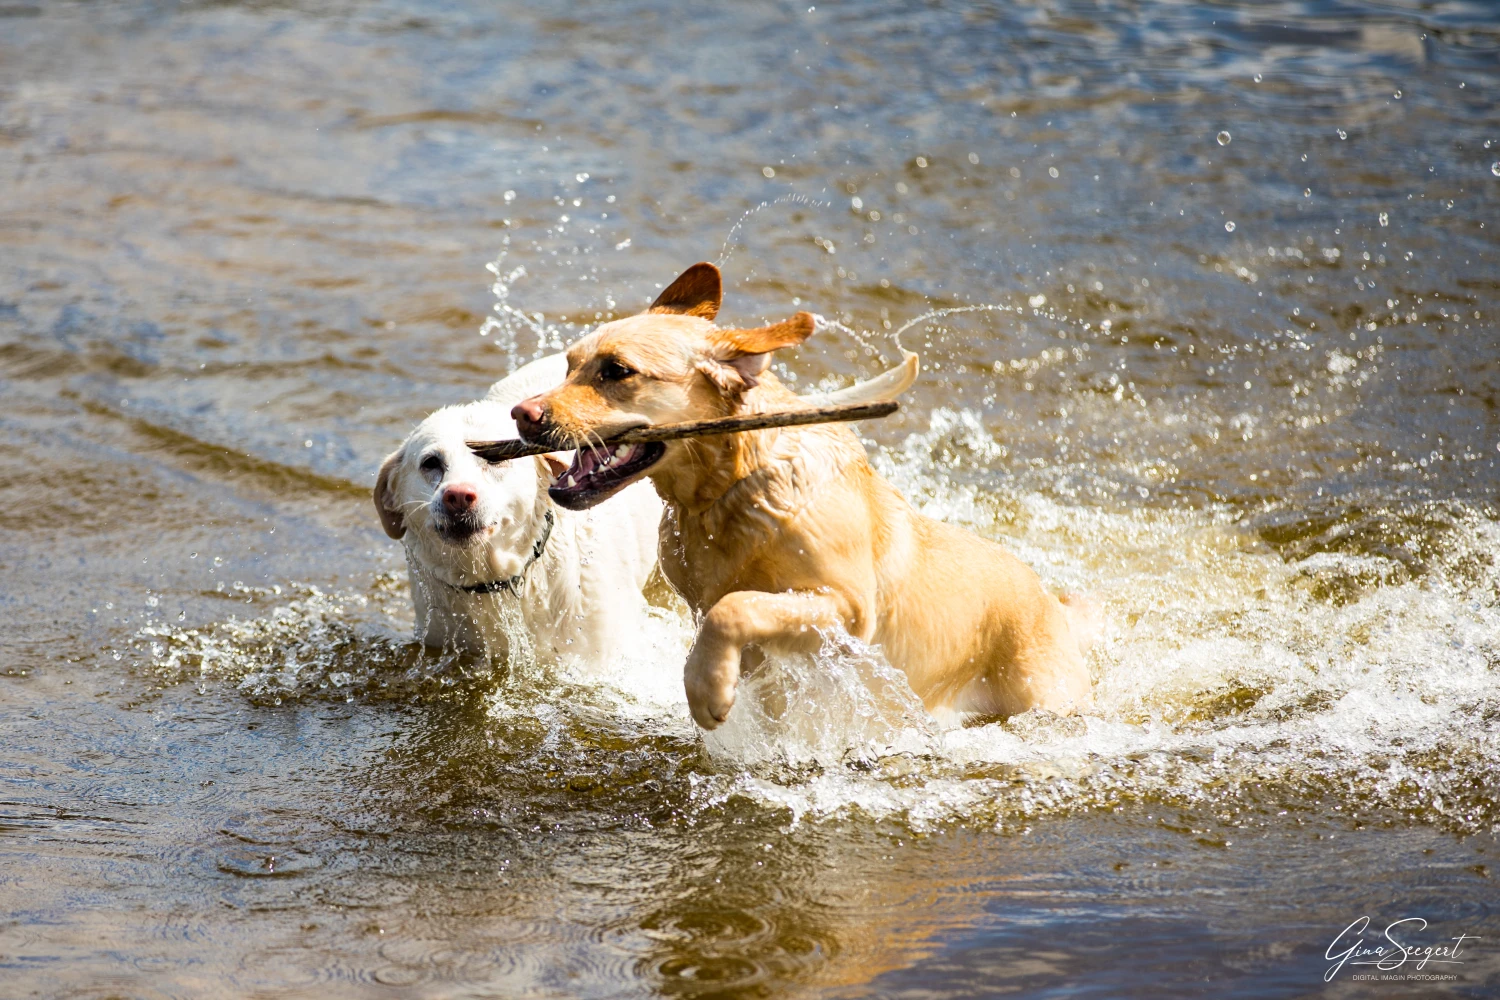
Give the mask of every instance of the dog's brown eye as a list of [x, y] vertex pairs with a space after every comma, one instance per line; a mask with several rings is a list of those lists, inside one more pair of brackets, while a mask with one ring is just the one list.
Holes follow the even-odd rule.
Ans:
[[614, 360], [609, 360], [602, 363], [600, 370], [600, 377], [605, 381], [618, 382], [636, 374], [634, 370]]
[[424, 472], [434, 472], [441, 473], [444, 469], [444, 464], [442, 459], [436, 455], [428, 455], [421, 460], [419, 468]]

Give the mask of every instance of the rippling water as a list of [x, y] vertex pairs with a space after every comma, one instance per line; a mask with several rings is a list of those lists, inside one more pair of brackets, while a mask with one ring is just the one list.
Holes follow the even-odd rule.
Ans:
[[[1500, 984], [1495, 835], [1500, 826], [1500, 269], [1500, 18], [1489, 3], [733, 4], [688, 13], [663, 3], [163, 2], [0, 4], [0, 608], [0, 976], [7, 996], [1143, 995], [1486, 995]], [[727, 322], [750, 323], [810, 307], [842, 324], [779, 362], [801, 389], [847, 384], [916, 348], [926, 369], [899, 417], [862, 427], [877, 465], [926, 511], [1006, 542], [1056, 587], [1093, 592], [1107, 610], [1105, 637], [1091, 658], [1098, 714], [948, 729], [926, 715], [875, 650], [833, 651], [771, 667], [793, 696], [779, 719], [743, 709], [707, 739], [689, 724], [679, 685], [686, 624], [662, 594], [652, 635], [607, 684], [415, 649], [402, 559], [368, 509], [374, 466], [415, 421], [606, 318], [635, 311], [688, 262], [723, 264]], [[1450, 980], [1372, 984], [1326, 974], [1328, 944], [1359, 916], [1430, 921], [1420, 944], [1479, 934]]]

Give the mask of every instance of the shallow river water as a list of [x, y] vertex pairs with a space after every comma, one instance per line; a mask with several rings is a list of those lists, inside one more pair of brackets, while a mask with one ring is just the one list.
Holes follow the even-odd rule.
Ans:
[[[1494, 996], [1500, 982], [1500, 259], [1500, 16], [1489, 2], [1027, 3], [494, 4], [473, 0], [88, 3], [0, 0], [0, 997], [1033, 996]], [[798, 388], [845, 385], [916, 348], [925, 372], [897, 418], [860, 426], [876, 464], [924, 510], [1005, 542], [1055, 587], [1095, 594], [1108, 621], [1091, 663], [1098, 713], [1081, 721], [1026, 718], [954, 730], [872, 701], [863, 682], [894, 683], [876, 656], [781, 665], [793, 706], [776, 725], [745, 711], [707, 740], [690, 723], [680, 690], [685, 624], [662, 595], [657, 632], [607, 684], [415, 650], [402, 552], [381, 533], [368, 497], [377, 464], [414, 422], [606, 318], [635, 312], [684, 266], [703, 258], [724, 266], [727, 322], [748, 325], [808, 307], [842, 323], [777, 362]], [[1327, 957], [1403, 918], [1395, 936], [1420, 947], [1470, 935], [1453, 961], [1380, 972]]]

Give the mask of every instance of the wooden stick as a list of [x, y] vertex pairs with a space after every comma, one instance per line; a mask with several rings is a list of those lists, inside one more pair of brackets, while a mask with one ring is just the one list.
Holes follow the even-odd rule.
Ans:
[[[632, 428], [603, 441], [602, 447], [661, 441], [764, 429], [832, 422], [843, 422], [887, 416], [900, 408], [898, 402], [891, 400], [873, 403], [844, 405], [803, 410], [760, 413], [678, 423]], [[478, 457], [492, 463], [563, 450], [555, 446], [536, 444], [520, 440], [472, 441], [465, 443]]]

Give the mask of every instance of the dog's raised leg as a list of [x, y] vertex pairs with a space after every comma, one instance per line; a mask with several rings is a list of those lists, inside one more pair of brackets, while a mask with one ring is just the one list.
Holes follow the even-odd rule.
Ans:
[[790, 652], [815, 652], [824, 642], [820, 629], [855, 627], [852, 617], [845, 609], [845, 602], [835, 595], [803, 592], [777, 593], [738, 591], [726, 595], [706, 613], [684, 669], [686, 695], [693, 718], [703, 729], [712, 730], [725, 721], [734, 703], [744, 647], [752, 643], [768, 650]]

